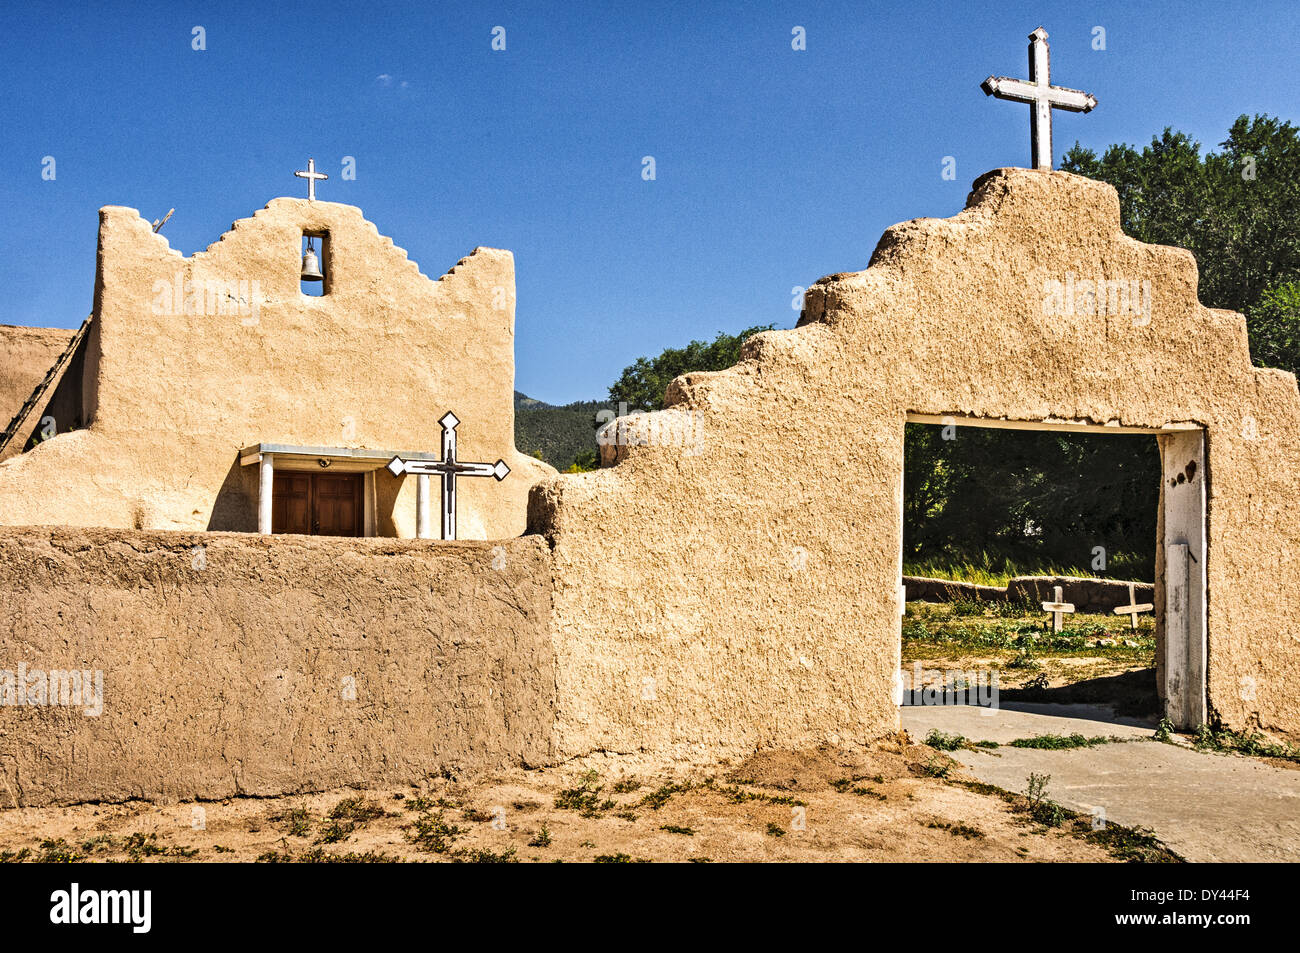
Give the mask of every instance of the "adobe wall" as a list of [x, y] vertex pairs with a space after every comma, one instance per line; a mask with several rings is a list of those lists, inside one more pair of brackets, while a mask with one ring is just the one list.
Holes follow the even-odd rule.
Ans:
[[[681, 377], [669, 387], [666, 411], [620, 421], [630, 434], [674, 433], [673, 423], [693, 414], [691, 453], [668, 441], [612, 447], [613, 468], [542, 481], [530, 499], [530, 525], [554, 545], [558, 747], [562, 756], [595, 749], [744, 752], [760, 746], [867, 740], [899, 725], [891, 688], [898, 667], [903, 435], [907, 414], [1150, 427], [1189, 422], [1206, 428], [1207, 446], [1209, 711], [1229, 726], [1300, 738], [1300, 600], [1293, 597], [1300, 574], [1300, 465], [1300, 397], [1293, 375], [1251, 367], [1243, 317], [1199, 305], [1196, 264], [1188, 251], [1140, 244], [1121, 233], [1117, 195], [1110, 186], [1069, 174], [1003, 168], [981, 178], [959, 216], [902, 223], [885, 232], [866, 271], [828, 276], [809, 288], [798, 328], [755, 336], [733, 369]], [[1070, 314], [1045, 314], [1045, 288], [1070, 276], [1151, 282], [1149, 322], [1130, 315], [1089, 314], [1081, 297]]]
[[[74, 331], [64, 329], [27, 327], [0, 325], [0, 389], [0, 430], [5, 428], [49, 370], [72, 338]], [[0, 454], [0, 460], [6, 459], [22, 451], [27, 438], [38, 422], [38, 418], [30, 422]]]
[[28, 528], [0, 531], [0, 620], [5, 636], [0, 670], [102, 670], [103, 714], [88, 717], [81, 708], [0, 704], [0, 803], [29, 806], [86, 801], [205, 799], [314, 791], [342, 785], [414, 782], [447, 766], [477, 772], [509, 764], [548, 762], [552, 756], [554, 669], [548, 629], [551, 573], [548, 549], [536, 536], [495, 543], [316, 539], [310, 537]]
[[[148, 529], [256, 531], [256, 467], [238, 467], [238, 450], [257, 443], [437, 452], [442, 444], [438, 418], [451, 409], [464, 421], [458, 432], [460, 459], [492, 462], [502, 458], [514, 471], [504, 481], [460, 480], [458, 534], [468, 540], [517, 536], [524, 530], [528, 486], [554, 469], [514, 449], [513, 408], [514, 259], [508, 252], [480, 248], [433, 282], [352, 206], [279, 197], [203, 251], [185, 259], [134, 210], [110, 206], [101, 210], [94, 324], [88, 337], [83, 400], [90, 428], [62, 435], [0, 466], [0, 525], [66, 525]], [[330, 292], [321, 298], [300, 291], [300, 247], [303, 230], [330, 233], [324, 262]], [[389, 524], [401, 536], [415, 535], [414, 479], [396, 480], [385, 471], [377, 474], [377, 498], [398, 501]]]

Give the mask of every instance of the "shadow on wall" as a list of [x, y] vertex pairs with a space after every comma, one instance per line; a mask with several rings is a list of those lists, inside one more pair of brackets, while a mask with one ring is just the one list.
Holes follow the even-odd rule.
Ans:
[[207, 527], [207, 531], [257, 532], [257, 467], [241, 467], [237, 453], [217, 494]]

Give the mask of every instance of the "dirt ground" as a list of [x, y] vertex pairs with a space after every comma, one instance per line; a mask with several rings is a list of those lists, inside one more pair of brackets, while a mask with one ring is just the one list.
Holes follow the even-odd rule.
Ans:
[[514, 770], [476, 782], [447, 775], [420, 786], [362, 791], [338, 790], [305, 796], [267, 799], [241, 798], [209, 803], [95, 805], [0, 811], [0, 858], [10, 861], [353, 861], [592, 862], [683, 861], [1109, 861], [1124, 856], [1115, 846], [1128, 842], [1122, 828], [1109, 840], [1099, 838], [1083, 820], [1042, 823], [1023, 799], [963, 780], [957, 762], [900, 734], [861, 751], [764, 752], [740, 764], [688, 771], [625, 756], [592, 758], [544, 770]]

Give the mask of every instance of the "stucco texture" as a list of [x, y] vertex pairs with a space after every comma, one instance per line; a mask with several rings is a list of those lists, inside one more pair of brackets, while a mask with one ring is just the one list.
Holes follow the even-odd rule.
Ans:
[[[442, 414], [451, 409], [463, 422], [459, 430], [459, 459], [490, 462], [503, 458], [513, 471], [505, 480], [459, 480], [458, 529], [462, 540], [518, 536], [524, 528], [528, 487], [554, 469], [515, 450], [513, 432], [513, 334], [515, 303], [513, 256], [504, 251], [480, 248], [433, 282], [352, 206], [279, 197], [232, 229], [206, 250], [185, 258], [132, 209], [110, 206], [101, 210], [94, 320], [86, 344], [79, 417], [90, 426], [60, 436], [0, 465], [0, 524], [101, 526], [114, 528], [256, 531], [257, 467], [239, 467], [238, 450], [258, 443], [439, 452]], [[380, 535], [414, 536], [414, 478], [399, 482], [383, 470], [376, 476]], [[329, 234], [318, 246], [326, 274], [326, 296], [310, 297], [300, 290], [301, 243], [304, 232]]]
[[[1300, 433], [1300, 398], [1293, 375], [1251, 367], [1243, 317], [1199, 305], [1194, 257], [1184, 250], [1144, 245], [1122, 234], [1116, 192], [1104, 184], [1065, 173], [1002, 169], [977, 180], [965, 211], [948, 220], [913, 220], [887, 230], [865, 271], [827, 276], [808, 289], [798, 328], [759, 334], [746, 343], [741, 362], [726, 371], [688, 375], [670, 384], [665, 411], [618, 421], [631, 439], [604, 450], [609, 469], [543, 480], [530, 499], [530, 525], [553, 545], [556, 577], [552, 628], [556, 647], [558, 751], [659, 749], [725, 754], [762, 747], [863, 741], [899, 726], [891, 690], [898, 666], [903, 432], [908, 414], [1153, 428], [1192, 423], [1206, 432], [1208, 479], [1208, 694], [1210, 714], [1229, 726], [1300, 738], [1300, 603], [1293, 596], [1300, 569], [1300, 471], [1293, 455]], [[1150, 323], [1126, 315], [1045, 314], [1044, 288], [1069, 276], [1151, 282]], [[689, 414], [693, 447], [636, 436], [669, 431]]]
[[417, 782], [444, 769], [479, 772], [506, 765], [545, 763], [551, 758], [553, 666], [548, 635], [550, 571], [548, 549], [535, 537], [491, 543], [381, 540], [324, 540], [305, 537], [30, 528], [0, 531], [0, 615], [6, 635], [3, 669], [102, 671], [103, 712], [93, 717], [79, 707], [0, 706], [0, 797], [7, 806], [95, 801], [203, 799], [313, 791], [353, 784]]
[[[70, 330], [1, 325], [0, 330], [0, 354], [4, 355], [0, 363], [0, 429], [6, 427], [51, 368], [71, 339], [74, 332]], [[0, 454], [0, 459], [6, 459], [21, 452], [34, 422], [29, 419], [29, 423]]]

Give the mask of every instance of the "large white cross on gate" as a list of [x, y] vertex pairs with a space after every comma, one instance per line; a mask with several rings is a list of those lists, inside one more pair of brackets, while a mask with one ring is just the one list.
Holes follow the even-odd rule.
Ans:
[[440, 476], [442, 492], [442, 518], [441, 539], [446, 540], [456, 540], [456, 491], [457, 477], [464, 476], [486, 477], [491, 476], [501, 482], [511, 471], [502, 459], [493, 464], [483, 463], [462, 463], [456, 458], [457, 445], [456, 428], [460, 422], [453, 412], [448, 412], [439, 422], [442, 428], [442, 461], [411, 460], [407, 461], [396, 455], [386, 466], [396, 477], [405, 473]]
[[308, 187], [308, 201], [315, 201], [315, 184], [317, 180], [323, 180], [328, 179], [328, 175], [316, 172], [314, 166], [314, 158], [309, 158], [308, 167], [307, 171], [299, 170], [295, 171], [294, 176], [307, 179]]
[[1041, 26], [1029, 35], [1029, 82], [1006, 77], [989, 77], [980, 85], [984, 92], [997, 98], [1031, 104], [1031, 144], [1034, 167], [1040, 170], [1051, 171], [1053, 164], [1051, 108], [1087, 113], [1097, 105], [1095, 97], [1084, 91], [1050, 85], [1050, 57], [1046, 31]]

